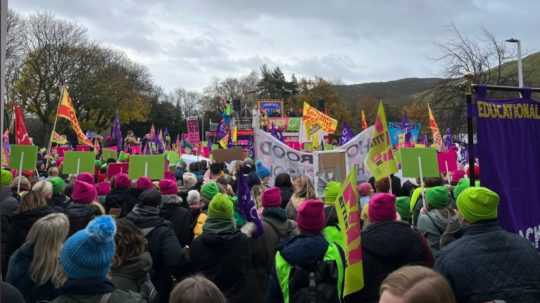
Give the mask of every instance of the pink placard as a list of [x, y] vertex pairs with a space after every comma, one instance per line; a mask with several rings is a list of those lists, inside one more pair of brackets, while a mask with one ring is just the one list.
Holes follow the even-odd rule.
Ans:
[[196, 145], [200, 143], [200, 139], [199, 124], [198, 117], [188, 117], [187, 120], [188, 140], [190, 143]]
[[107, 170], [107, 177], [110, 178], [111, 178], [117, 174], [122, 173], [128, 173], [129, 164], [127, 163], [110, 163]]
[[75, 149], [77, 151], [81, 151], [86, 152], [84, 151], [89, 151], [91, 150], [90, 146], [84, 145], [77, 145]]
[[59, 157], [63, 157], [65, 152], [66, 151], [70, 151], [71, 149], [70, 147], [64, 146], [61, 146], [57, 147], [57, 152], [59, 156]]
[[131, 153], [134, 154], [141, 154], [141, 147], [139, 146], [132, 146], [131, 149]]
[[457, 153], [454, 149], [446, 152], [439, 152], [438, 155], [439, 171], [444, 174], [448, 173], [446, 168], [448, 167], [448, 170], [452, 172], [457, 170]]

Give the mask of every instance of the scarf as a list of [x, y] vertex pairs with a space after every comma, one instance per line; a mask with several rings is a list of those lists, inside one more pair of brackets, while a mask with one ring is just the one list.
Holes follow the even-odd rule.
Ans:
[[236, 226], [234, 221], [230, 219], [214, 218], [208, 217], [203, 226], [203, 233], [220, 234], [231, 234], [237, 231]]
[[155, 207], [148, 206], [144, 205], [135, 205], [135, 206], [132, 210], [133, 213], [139, 216], [145, 217], [154, 216], [159, 216], [160, 212], [159, 208]]

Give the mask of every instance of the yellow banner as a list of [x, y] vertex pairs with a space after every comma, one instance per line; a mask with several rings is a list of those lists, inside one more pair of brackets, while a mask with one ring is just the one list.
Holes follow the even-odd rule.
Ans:
[[338, 222], [345, 239], [345, 253], [346, 257], [345, 268], [344, 286], [343, 297], [364, 289], [363, 258], [361, 240], [361, 211], [358, 206], [359, 197], [356, 187], [357, 173], [355, 165], [352, 169], [343, 185], [341, 194], [338, 198], [336, 205], [336, 210], [338, 217]]
[[311, 106], [305, 101], [303, 108], [303, 120], [306, 125], [319, 125], [325, 132], [329, 133], [333, 133], [337, 130], [338, 121], [335, 119], [321, 112], [315, 108]]
[[376, 180], [382, 179], [398, 171], [397, 163], [394, 158], [392, 147], [388, 130], [387, 122], [382, 100], [379, 104], [375, 122], [375, 126], [372, 131], [370, 147], [367, 157], [367, 164], [369, 170]]

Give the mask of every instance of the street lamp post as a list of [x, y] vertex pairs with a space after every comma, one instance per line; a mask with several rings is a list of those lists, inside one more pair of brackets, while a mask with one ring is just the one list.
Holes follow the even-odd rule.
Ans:
[[521, 89], [524, 85], [523, 80], [523, 72], [522, 61], [521, 44], [520, 40], [515, 38], [509, 38], [511, 39], [507, 39], [506, 42], [511, 43], [516, 43], [517, 45], [517, 58], [518, 74], [518, 78], [519, 86]]

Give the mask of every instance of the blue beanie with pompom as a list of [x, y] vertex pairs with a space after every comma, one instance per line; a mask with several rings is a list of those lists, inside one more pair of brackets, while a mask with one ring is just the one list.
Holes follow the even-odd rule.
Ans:
[[87, 279], [92, 278], [105, 279], [111, 267], [113, 257], [115, 253], [115, 245], [114, 238], [116, 231], [116, 225], [114, 220], [111, 216], [105, 215], [96, 218], [89, 222], [86, 228], [77, 232], [67, 239], [60, 254], [60, 262], [68, 278], [73, 279]]

